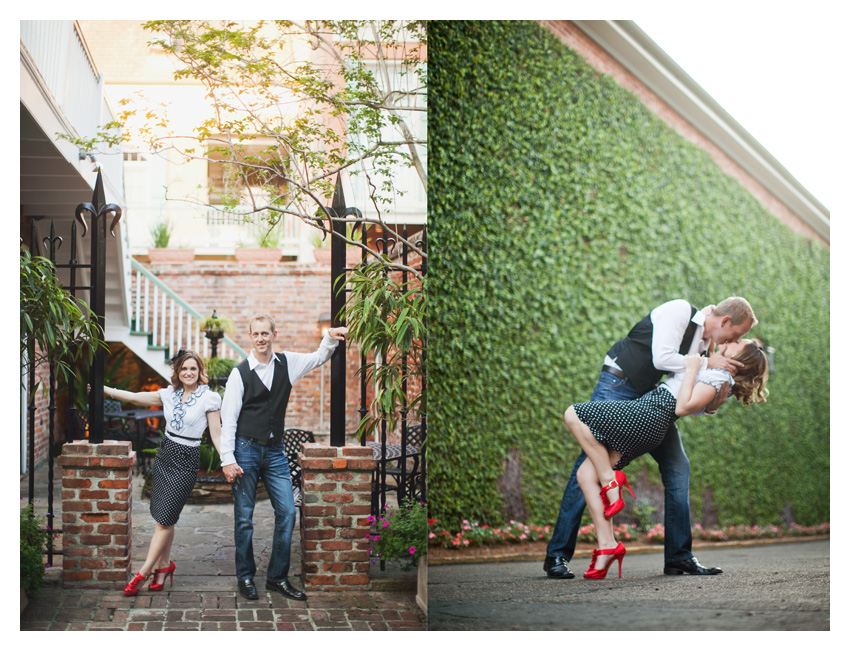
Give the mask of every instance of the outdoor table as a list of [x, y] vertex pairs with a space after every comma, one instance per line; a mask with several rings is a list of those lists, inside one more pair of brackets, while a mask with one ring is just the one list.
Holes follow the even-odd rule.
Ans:
[[[386, 460], [400, 459], [402, 455], [402, 446], [399, 444], [386, 443]], [[365, 444], [372, 449], [373, 459], [381, 459], [382, 443], [377, 441], [370, 441]], [[411, 458], [419, 454], [419, 446], [409, 445], [406, 448], [406, 457]]]
[[122, 410], [109, 415], [113, 418], [122, 418], [131, 421], [135, 421], [135, 440], [139, 445], [137, 460], [141, 465], [146, 465], [148, 455], [144, 451], [144, 431], [143, 429], [145, 421], [150, 418], [162, 419], [164, 415], [164, 410], [133, 409], [131, 410]]

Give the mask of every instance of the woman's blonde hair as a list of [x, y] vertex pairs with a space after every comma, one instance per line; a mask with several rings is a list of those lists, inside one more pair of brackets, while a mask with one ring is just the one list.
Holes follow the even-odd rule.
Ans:
[[205, 365], [202, 358], [198, 354], [193, 351], [180, 350], [173, 359], [172, 364], [172, 371], [171, 382], [175, 390], [179, 390], [182, 386], [182, 382], [179, 378], [179, 372], [186, 360], [191, 358], [196, 361], [199, 370], [198, 385], [208, 384], [209, 380], [205, 369]]
[[734, 377], [735, 383], [731, 390], [732, 394], [745, 406], [755, 403], [765, 402], [769, 393], [765, 385], [768, 379], [768, 362], [766, 354], [762, 347], [755, 341], [749, 341], [733, 359], [741, 362], [745, 365], [739, 368]]

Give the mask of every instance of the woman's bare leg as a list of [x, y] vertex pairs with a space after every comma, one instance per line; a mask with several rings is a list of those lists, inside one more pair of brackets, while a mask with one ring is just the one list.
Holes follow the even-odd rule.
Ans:
[[[616, 547], [617, 542], [614, 536], [613, 525], [613, 519], [606, 519], [604, 515], [605, 508], [600, 495], [601, 485], [594, 465], [588, 457], [577, 470], [577, 480], [585, 498], [596, 532], [598, 549], [612, 549]], [[621, 454], [615, 451], [606, 449], [609, 461], [609, 467], [612, 468], [620, 458]], [[608, 555], [599, 555], [597, 562], [597, 567], [604, 567], [608, 560]]]
[[[595, 469], [601, 487], [610, 483], [615, 477], [613, 467], [609, 457], [610, 449], [595, 439], [589, 427], [580, 420], [575, 411], [573, 406], [570, 406], [565, 413], [565, 419], [567, 426], [580, 445]], [[608, 493], [609, 502], [614, 504], [619, 498], [619, 488], [613, 488]]]
[[[170, 552], [175, 530], [174, 525], [166, 527], [157, 523], [148, 551], [145, 562], [139, 571], [145, 577], [156, 569], [165, 567], [170, 561]], [[166, 565], [158, 565], [163, 559]]]

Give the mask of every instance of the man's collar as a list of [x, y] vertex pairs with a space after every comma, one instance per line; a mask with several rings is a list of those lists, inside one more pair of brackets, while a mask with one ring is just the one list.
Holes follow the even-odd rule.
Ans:
[[[249, 365], [249, 369], [252, 370], [261, 363], [254, 355], [253, 348], [248, 355], [247, 360]], [[273, 353], [272, 357], [272, 361], [279, 361], [277, 354]], [[264, 366], [268, 366], [266, 363]]]

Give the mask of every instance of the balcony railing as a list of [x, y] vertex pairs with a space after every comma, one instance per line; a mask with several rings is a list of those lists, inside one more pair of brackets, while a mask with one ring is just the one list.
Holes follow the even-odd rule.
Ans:
[[[131, 330], [136, 334], [148, 334], [148, 348], [163, 351], [166, 361], [181, 348], [198, 352], [203, 358], [209, 358], [211, 350], [210, 341], [206, 339], [200, 328], [200, 324], [206, 317], [185, 302], [164, 283], [133, 258], [132, 263], [132, 305]], [[226, 335], [218, 344], [217, 356], [226, 359], [239, 359], [247, 357], [248, 353]]]

